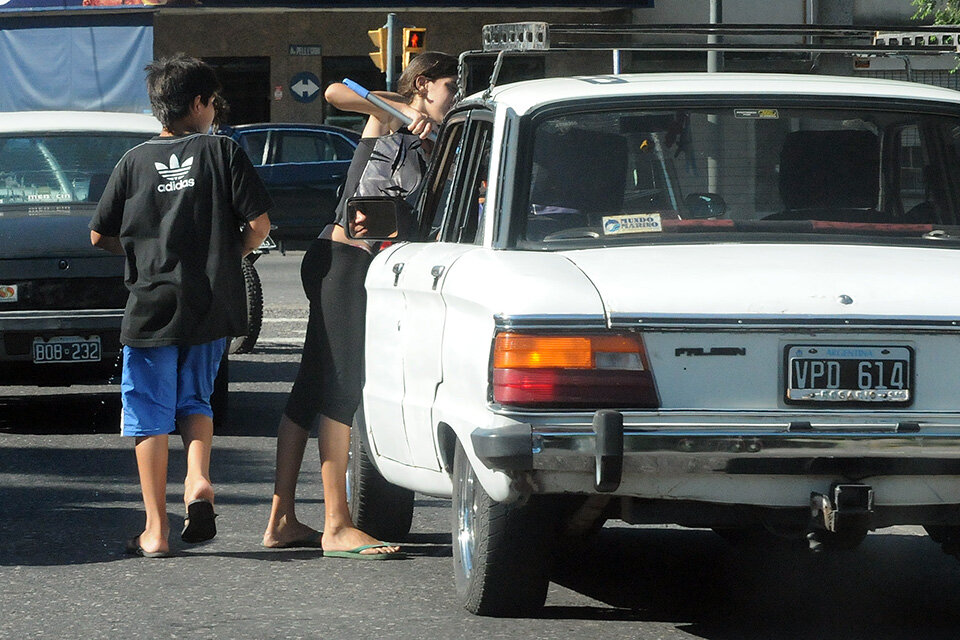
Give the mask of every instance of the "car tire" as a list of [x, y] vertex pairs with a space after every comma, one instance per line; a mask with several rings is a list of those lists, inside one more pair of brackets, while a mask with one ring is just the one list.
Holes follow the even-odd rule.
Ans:
[[465, 609], [474, 614], [489, 616], [524, 616], [537, 613], [545, 602], [549, 580], [549, 568], [552, 551], [551, 541], [555, 539], [554, 514], [548, 496], [531, 496], [525, 501], [513, 503], [500, 503], [493, 500], [482, 487], [461, 444], [457, 442], [454, 460], [454, 476], [452, 522], [453, 558], [457, 598]]
[[247, 322], [246, 335], [232, 338], [229, 347], [229, 354], [244, 354], [252, 351], [260, 333], [263, 317], [263, 298], [261, 281], [253, 262], [246, 256], [242, 262], [242, 267], [246, 294], [247, 314]]
[[414, 507], [414, 492], [389, 483], [380, 473], [369, 456], [364, 434], [362, 407], [357, 413], [351, 431], [350, 455], [347, 472], [347, 489], [350, 514], [356, 527], [376, 538], [386, 541], [402, 541], [409, 533], [412, 523]]

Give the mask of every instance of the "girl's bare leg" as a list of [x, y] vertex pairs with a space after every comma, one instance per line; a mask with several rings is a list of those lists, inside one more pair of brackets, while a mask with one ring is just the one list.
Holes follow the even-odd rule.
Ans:
[[[381, 542], [355, 527], [350, 516], [348, 507], [345, 477], [349, 458], [350, 438], [350, 426], [321, 415], [319, 429], [319, 442], [321, 462], [321, 473], [324, 490], [325, 520], [322, 544], [324, 551], [344, 551], [368, 544], [377, 544]], [[400, 547], [392, 546], [367, 550], [361, 553], [395, 553]]]
[[293, 542], [306, 539], [316, 534], [316, 530], [298, 521], [295, 512], [295, 496], [298, 479], [306, 446], [310, 433], [284, 414], [281, 418], [278, 429], [276, 461], [275, 484], [270, 514], [267, 527], [263, 536], [263, 545], [269, 547], [280, 547]]

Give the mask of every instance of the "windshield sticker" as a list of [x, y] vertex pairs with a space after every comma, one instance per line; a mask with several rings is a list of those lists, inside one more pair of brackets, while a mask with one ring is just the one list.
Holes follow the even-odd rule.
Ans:
[[614, 235], [635, 233], [662, 232], [661, 215], [658, 213], [648, 213], [650, 214], [607, 216], [602, 217], [603, 231], [605, 235]]
[[735, 109], [734, 112], [736, 118], [745, 119], [779, 119], [779, 114], [777, 109]]
[[18, 289], [17, 285], [6, 285], [0, 284], [0, 303], [13, 302], [18, 302]]

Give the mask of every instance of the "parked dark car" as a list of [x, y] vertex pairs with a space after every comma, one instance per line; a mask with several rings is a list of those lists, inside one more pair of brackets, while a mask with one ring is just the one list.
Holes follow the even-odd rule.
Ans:
[[61, 111], [0, 114], [0, 384], [62, 385], [103, 382], [119, 374], [119, 329], [128, 293], [123, 282], [124, 258], [92, 247], [87, 226], [113, 167], [128, 149], [158, 134], [161, 124], [149, 115]]
[[360, 136], [352, 130], [324, 125], [269, 123], [258, 123], [225, 128], [220, 133], [231, 136], [245, 149], [274, 200], [274, 207], [269, 214], [275, 228], [270, 235], [277, 241], [314, 239], [324, 227], [333, 220], [339, 190], [345, 179], [348, 168]]

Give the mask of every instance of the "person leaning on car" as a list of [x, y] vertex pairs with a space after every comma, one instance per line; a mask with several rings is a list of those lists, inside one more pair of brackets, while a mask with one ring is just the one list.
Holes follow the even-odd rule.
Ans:
[[164, 127], [160, 135], [128, 151], [113, 171], [90, 225], [92, 244], [126, 257], [126, 283], [129, 293], [122, 324], [123, 364], [121, 389], [123, 435], [136, 437], [136, 455], [146, 513], [146, 528], [127, 543], [127, 552], [152, 558], [169, 554], [166, 502], [168, 436], [178, 426], [188, 455], [184, 497], [188, 515], [181, 536], [185, 542], [200, 542], [216, 536], [209, 466], [213, 430], [212, 413], [209, 400], [227, 336], [243, 335], [247, 325], [241, 257], [259, 246], [269, 231], [271, 199], [244, 151], [230, 138], [206, 134], [217, 115], [219, 83], [212, 69], [200, 60], [179, 54], [147, 65], [147, 83], [153, 111]]

